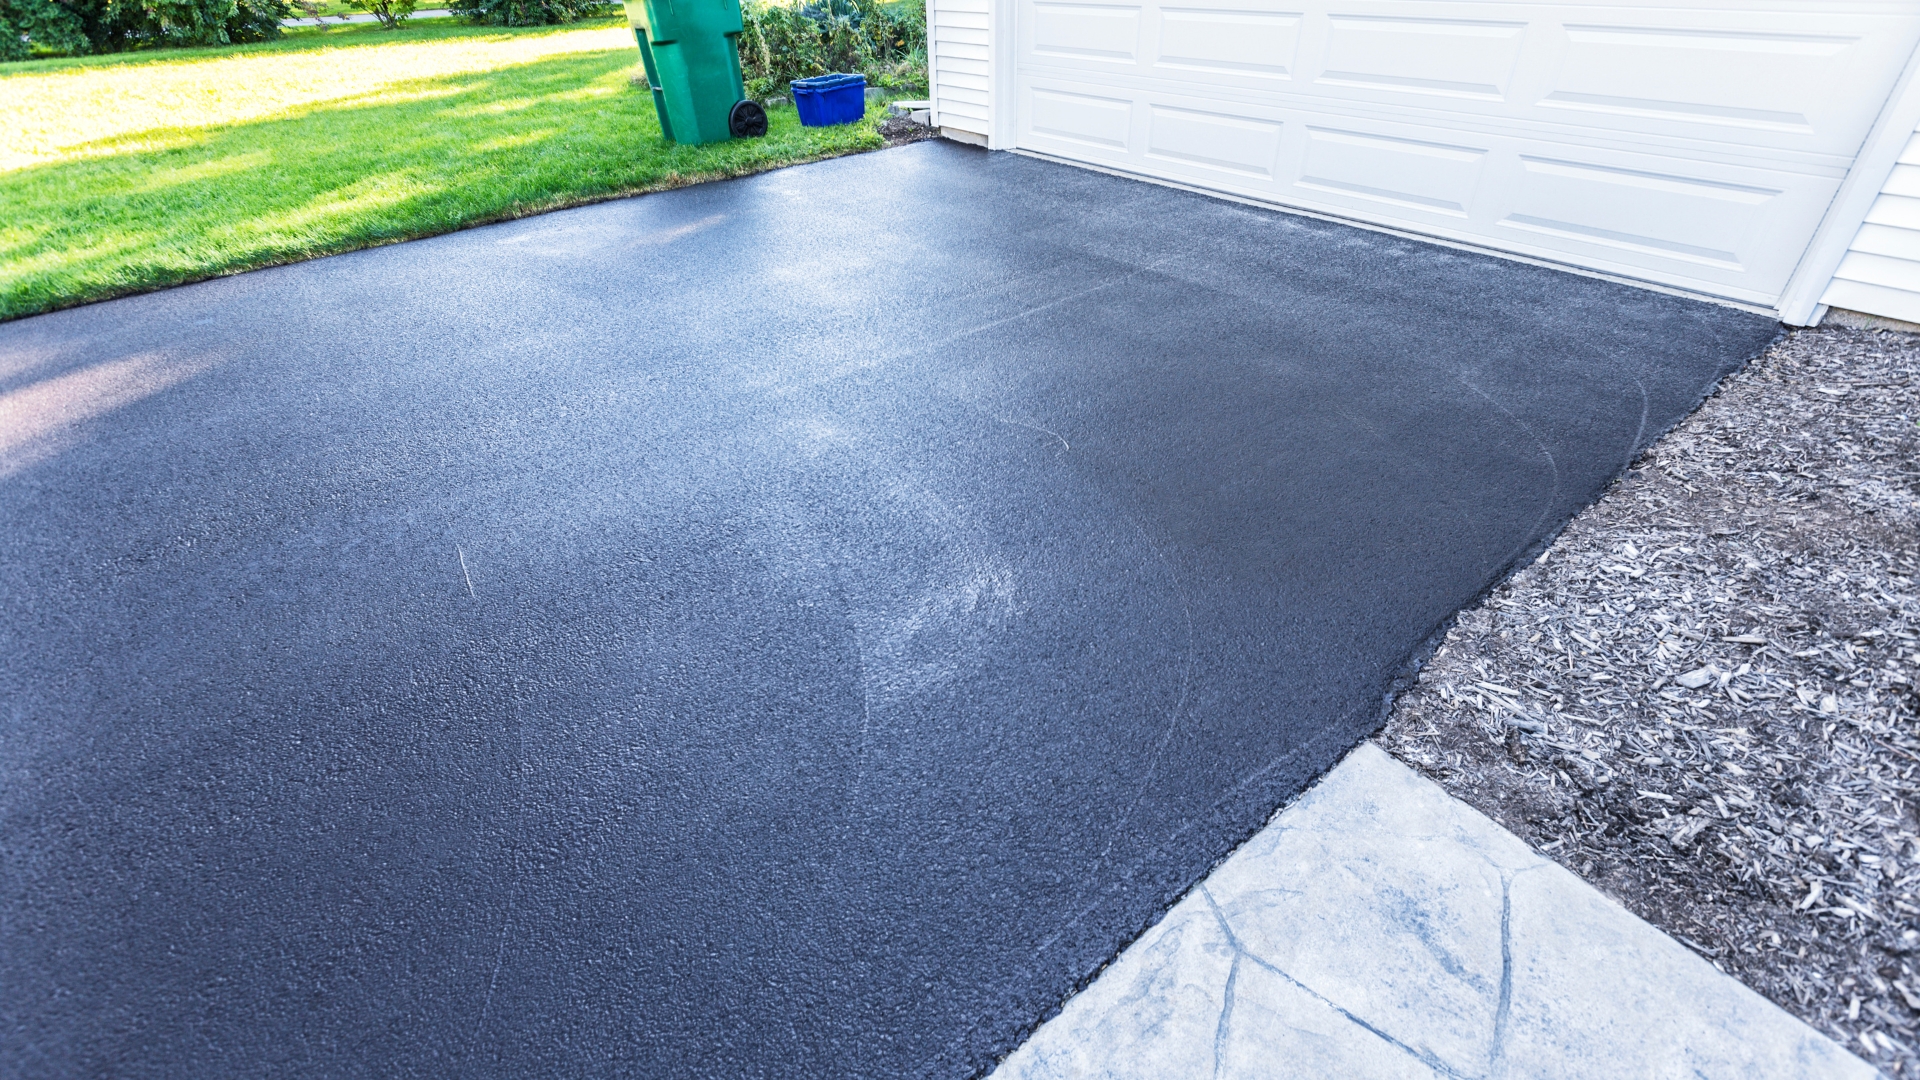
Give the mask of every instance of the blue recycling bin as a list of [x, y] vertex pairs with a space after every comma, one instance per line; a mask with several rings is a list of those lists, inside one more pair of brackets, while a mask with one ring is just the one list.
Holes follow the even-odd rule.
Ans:
[[831, 126], [855, 122], [864, 116], [866, 80], [862, 74], [830, 74], [794, 80], [791, 85], [793, 97], [802, 126], [814, 127]]

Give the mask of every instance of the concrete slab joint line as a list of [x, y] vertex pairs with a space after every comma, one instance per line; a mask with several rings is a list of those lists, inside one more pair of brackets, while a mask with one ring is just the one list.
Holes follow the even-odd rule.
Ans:
[[1003, 1063], [995, 1080], [1065, 1080], [1076, 1077], [1420, 1077], [1471, 1080], [1530, 1077], [1874, 1077], [1875, 1070], [1612, 902], [1484, 817], [1367, 742], [1230, 857]]

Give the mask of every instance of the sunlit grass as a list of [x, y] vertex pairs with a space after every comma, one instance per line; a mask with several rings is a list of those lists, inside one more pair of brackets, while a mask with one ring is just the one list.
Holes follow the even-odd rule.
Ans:
[[104, 297], [432, 233], [620, 193], [665, 187], [880, 145], [870, 122], [825, 129], [802, 129], [791, 109], [774, 110], [769, 136], [702, 147], [680, 147], [661, 138], [650, 95], [629, 84], [637, 54], [623, 25], [605, 22], [583, 28], [527, 30], [441, 26], [401, 29], [333, 29], [294, 40], [236, 49], [7, 65], [0, 73], [0, 261], [0, 319]]

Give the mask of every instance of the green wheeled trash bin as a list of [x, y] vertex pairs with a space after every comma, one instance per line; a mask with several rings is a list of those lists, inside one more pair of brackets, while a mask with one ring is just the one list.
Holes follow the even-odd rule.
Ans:
[[756, 137], [766, 134], [767, 120], [763, 107], [745, 97], [736, 43], [743, 28], [739, 0], [626, 0], [625, 8], [636, 37], [663, 133], [671, 140], [684, 144], [714, 143], [736, 137]]

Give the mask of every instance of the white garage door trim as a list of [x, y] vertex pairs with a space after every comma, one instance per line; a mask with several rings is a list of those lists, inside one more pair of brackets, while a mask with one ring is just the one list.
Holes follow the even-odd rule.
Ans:
[[[1920, 35], [1920, 1], [1886, 0], [1773, 0], [1576, 4], [1513, 0], [1144, 0], [996, 0], [989, 7], [990, 115], [975, 121], [995, 147], [1021, 147], [1066, 160], [1472, 247], [1771, 309], [1817, 297], [1851, 237], [1859, 214], [1898, 148], [1879, 150], [1909, 105], [1920, 115], [1920, 93], [1895, 94]], [[1689, 61], [1649, 75], [1653, 91], [1692, 90], [1696, 94], [1602, 94], [1606, 64], [1660, 49]], [[1766, 63], [1766, 85], [1746, 84], [1735, 102], [1700, 89], [1752, 71], [1754, 55]], [[1277, 52], [1291, 47], [1287, 73], [1256, 70]]]

